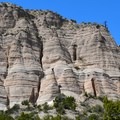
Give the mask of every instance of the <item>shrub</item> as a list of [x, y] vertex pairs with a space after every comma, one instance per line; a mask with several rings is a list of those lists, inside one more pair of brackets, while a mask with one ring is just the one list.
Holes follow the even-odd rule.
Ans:
[[62, 105], [58, 104], [60, 105], [56, 108], [56, 111], [60, 114], [65, 114], [65, 111], [63, 105]]
[[94, 114], [92, 114], [87, 118], [90, 120], [98, 120], [99, 119], [98, 115]]
[[87, 115], [82, 114], [78, 116], [77, 115], [76, 120], [89, 120], [87, 116]]
[[29, 107], [30, 105], [28, 100], [24, 100], [24, 102], [23, 100], [21, 104]]
[[37, 114], [34, 118], [34, 120], [41, 120], [39, 116]]
[[58, 115], [54, 117], [55, 116], [49, 115], [45, 115], [47, 116], [44, 116], [42, 120], [72, 120], [66, 116], [64, 116]]
[[64, 114], [65, 112], [64, 108], [65, 109], [74, 110], [76, 109], [76, 105], [75, 100], [74, 98], [70, 96], [71, 97], [68, 97], [62, 94], [58, 95], [60, 96], [57, 96], [53, 102], [54, 102], [54, 107], [55, 107], [57, 112], [61, 114]]
[[108, 100], [106, 96], [104, 99], [104, 120], [120, 120], [120, 101], [116, 101]]
[[50, 111], [50, 108], [48, 104], [47, 103], [46, 101], [43, 105], [42, 103], [43, 110], [46, 114], [48, 111], [49, 109]]
[[21, 107], [17, 104], [14, 105], [14, 106], [6, 111], [4, 111], [8, 114], [11, 114], [15, 112], [18, 112], [20, 108]]
[[41, 120], [38, 115], [36, 115], [33, 113], [28, 113], [30, 114], [22, 112], [21, 115], [16, 118], [16, 120]]
[[37, 106], [38, 111], [42, 111], [42, 106], [40, 105]]
[[14, 118], [4, 112], [0, 112], [0, 120], [14, 120]]
[[63, 100], [63, 105], [65, 109], [75, 110], [76, 109], [76, 105], [75, 100], [74, 98], [70, 96], [69, 98], [69, 96], [67, 97]]
[[58, 96], [57, 96], [53, 102], [54, 103], [54, 107], [55, 107], [57, 112], [60, 114], [64, 114], [65, 112], [63, 104], [62, 105], [64, 98], [65, 100], [65, 95], [61, 94]]

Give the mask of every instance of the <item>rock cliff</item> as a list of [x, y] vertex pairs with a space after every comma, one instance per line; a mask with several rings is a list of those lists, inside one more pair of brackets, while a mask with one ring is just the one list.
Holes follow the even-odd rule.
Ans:
[[6, 106], [12, 106], [20, 103], [24, 100], [29, 100], [30, 102], [39, 104], [42, 103], [52, 101], [57, 94], [64, 93], [65, 95], [74, 96], [78, 102], [85, 93], [90, 94], [96, 96], [102, 96], [106, 95], [111, 99], [120, 99], [120, 47], [117, 45], [106, 27], [102, 25], [93, 23], [88, 23], [76, 24], [73, 20], [69, 20], [65, 19], [59, 15], [51, 11], [33, 10], [23, 10], [22, 8], [12, 4], [6, 3], [1, 3], [0, 6], [0, 109], [6, 109]]

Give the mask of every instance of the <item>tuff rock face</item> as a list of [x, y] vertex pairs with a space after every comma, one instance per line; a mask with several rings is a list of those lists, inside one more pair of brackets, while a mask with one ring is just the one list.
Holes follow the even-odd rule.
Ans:
[[91, 94], [95, 96], [102, 96], [107, 95], [111, 99], [120, 99], [120, 49], [115, 42], [108, 31], [107, 28], [102, 25], [96, 24], [77, 24], [73, 21], [64, 19], [59, 15], [50, 11], [44, 11], [24, 10], [16, 5], [12, 5], [8, 3], [1, 3], [0, 6], [0, 109], [6, 109], [6, 106], [12, 106], [15, 104], [20, 104], [24, 100], [28, 100], [33, 103], [37, 103], [38, 104], [51, 101], [60, 93], [75, 97], [78, 102], [85, 92]]

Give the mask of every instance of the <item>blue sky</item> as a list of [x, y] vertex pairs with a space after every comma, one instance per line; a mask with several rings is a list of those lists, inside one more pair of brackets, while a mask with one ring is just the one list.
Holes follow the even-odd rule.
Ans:
[[107, 21], [107, 25], [109, 28], [111, 34], [118, 44], [120, 45], [120, 0], [0, 0], [0, 2], [9, 2], [22, 6], [23, 8], [30, 9], [40, 9], [47, 10], [45, 9], [51, 10], [60, 14], [64, 17], [70, 19], [74, 19], [79, 23], [84, 21], [85, 22], [95, 22], [99, 23], [104, 24], [104, 21]]

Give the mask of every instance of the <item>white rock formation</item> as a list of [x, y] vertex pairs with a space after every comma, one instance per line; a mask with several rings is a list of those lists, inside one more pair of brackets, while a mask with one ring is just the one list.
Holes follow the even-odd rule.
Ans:
[[50, 11], [30, 11], [24, 10], [19, 7], [12, 5], [8, 3], [2, 3], [0, 6], [0, 92], [0, 109], [6, 109], [7, 105], [12, 106], [15, 104], [20, 104], [24, 100], [29, 100], [33, 103], [37, 102], [37, 104], [43, 103], [47, 101], [52, 101], [57, 94], [63, 93], [70, 96], [74, 96], [78, 102], [81, 98], [82, 94], [86, 92], [95, 96], [102, 96], [107, 95], [111, 99], [120, 99], [120, 49], [115, 42], [111, 36], [107, 28], [106, 29], [103, 25], [88, 23], [77, 24], [70, 20], [63, 19], [61, 16]]

